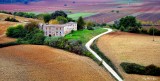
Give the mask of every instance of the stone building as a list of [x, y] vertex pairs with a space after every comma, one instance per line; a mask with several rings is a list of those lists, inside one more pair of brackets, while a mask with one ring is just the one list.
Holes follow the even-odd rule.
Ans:
[[44, 31], [44, 35], [47, 36], [64, 36], [69, 33], [73, 30], [76, 31], [77, 29], [77, 23], [73, 22], [68, 22], [70, 23], [62, 24], [54, 24], [56, 25], [50, 24], [39, 24], [39, 28], [43, 30]]

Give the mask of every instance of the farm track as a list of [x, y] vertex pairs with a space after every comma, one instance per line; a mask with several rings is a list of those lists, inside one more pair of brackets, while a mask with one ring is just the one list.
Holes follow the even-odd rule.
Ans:
[[112, 29], [107, 28], [106, 27], [107, 31], [103, 33], [96, 36], [86, 43], [86, 45], [85, 45], [88, 50], [101, 62], [102, 62], [102, 64], [105, 68], [106, 69], [112, 74], [114, 78], [115, 78], [119, 81], [123, 81], [123, 80], [110, 66], [103, 60], [105, 59], [103, 59], [95, 52], [90, 48], [91, 44], [97, 39], [103, 35], [107, 34], [113, 31], [112, 30]]

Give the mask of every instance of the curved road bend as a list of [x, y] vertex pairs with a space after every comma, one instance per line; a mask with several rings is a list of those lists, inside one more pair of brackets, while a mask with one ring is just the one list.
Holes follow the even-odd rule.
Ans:
[[91, 45], [94, 41], [95, 40], [103, 35], [107, 34], [113, 31], [113, 30], [109, 28], [105, 28], [105, 29], [109, 30], [105, 32], [96, 36], [86, 43], [86, 45], [85, 45], [88, 50], [100, 61], [102, 62], [102, 64], [105, 68], [106, 69], [119, 81], [123, 81], [123, 79], [110, 67], [99, 55], [90, 48]]

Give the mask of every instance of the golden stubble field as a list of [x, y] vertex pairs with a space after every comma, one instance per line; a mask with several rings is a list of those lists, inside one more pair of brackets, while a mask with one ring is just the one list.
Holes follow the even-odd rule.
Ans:
[[110, 74], [88, 57], [80, 56], [73, 53], [72, 53], [57, 49], [46, 46], [30, 45], [16, 45], [18, 46], [13, 46], [2, 48], [0, 48], [0, 76], [0, 81], [114, 81]]
[[125, 62], [135, 63], [143, 65], [148, 65], [153, 64], [160, 67], [160, 36], [157, 36], [156, 35], [154, 43], [152, 40], [152, 36], [146, 35], [136, 34], [120, 32], [114, 32], [107, 35], [105, 35], [99, 38], [97, 44], [100, 49], [106, 56], [110, 58], [117, 67], [122, 75], [125, 79], [127, 81], [160, 81], [160, 77], [149, 76], [137, 75], [130, 75], [123, 72], [121, 66], [120, 68], [120, 63]]

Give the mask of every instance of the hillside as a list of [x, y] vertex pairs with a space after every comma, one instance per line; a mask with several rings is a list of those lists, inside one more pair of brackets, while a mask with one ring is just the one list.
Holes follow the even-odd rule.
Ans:
[[14, 46], [3, 48], [0, 49], [0, 74], [0, 81], [114, 81], [114, 80], [109, 73], [108, 73], [101, 67], [92, 60], [90, 58], [81, 56], [71, 53], [62, 50], [51, 48], [46, 46], [26, 45], [17, 45], [19, 46]]
[[42, 22], [42, 21], [34, 19], [21, 17], [16, 16], [16, 19], [20, 21], [21, 22], [11, 22], [5, 21], [4, 22], [5, 18], [9, 17], [13, 17], [13, 15], [11, 15], [0, 13], [0, 43], [10, 42], [11, 41], [15, 41], [15, 39], [11, 38], [5, 36], [5, 33], [8, 27], [13, 26], [19, 24], [25, 24], [25, 22], [29, 21], [33, 21]]
[[105, 55], [111, 59], [111, 60], [116, 66], [119, 70], [122, 75], [126, 81], [159, 81], [160, 79], [160, 77], [148, 76], [140, 75], [128, 74], [124, 73], [124, 72], [120, 66], [120, 65], [122, 62], [126, 62], [140, 64], [145, 66], [153, 64], [159, 67], [160, 67], [160, 60], [159, 62], [160, 56], [160, 37], [158, 36], [155, 37], [155, 42], [152, 41], [153, 36], [147, 35], [136, 34], [121, 32], [114, 32], [104, 36], [100, 37], [97, 43], [98, 47]]

